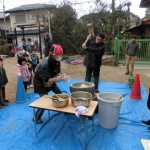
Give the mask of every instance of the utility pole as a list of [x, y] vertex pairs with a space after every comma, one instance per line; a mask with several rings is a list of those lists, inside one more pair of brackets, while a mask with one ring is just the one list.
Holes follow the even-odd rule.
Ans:
[[6, 24], [5, 13], [5, 9], [4, 0], [3, 1], [3, 12], [4, 20], [4, 24], [5, 36], [7, 36], [6, 28]]
[[48, 9], [48, 20], [49, 32], [51, 39], [52, 39], [51, 24], [50, 19], [51, 15], [50, 17], [50, 11]]
[[115, 0], [112, 0], [112, 16], [111, 20], [112, 28], [112, 40], [114, 38], [115, 32], [115, 28], [116, 24], [115, 19]]

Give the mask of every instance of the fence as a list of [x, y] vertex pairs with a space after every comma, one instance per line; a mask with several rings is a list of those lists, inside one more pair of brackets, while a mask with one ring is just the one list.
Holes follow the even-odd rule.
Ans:
[[[139, 48], [140, 46], [138, 56], [136, 62], [136, 63], [141, 64], [150, 64], [150, 39], [137, 39], [138, 44], [139, 42]], [[123, 63], [123, 64], [125, 63], [125, 59], [126, 47], [127, 43], [131, 41], [127, 39], [119, 39], [115, 38], [114, 47], [114, 53], [119, 63]]]

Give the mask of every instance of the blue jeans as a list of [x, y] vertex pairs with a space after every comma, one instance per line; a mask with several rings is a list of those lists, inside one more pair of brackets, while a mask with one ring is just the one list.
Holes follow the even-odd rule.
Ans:
[[[34, 117], [35, 119], [36, 120], [40, 120], [45, 110], [43, 109], [37, 109], [37, 110]], [[52, 90], [55, 94], [59, 94], [62, 93], [58, 86], [56, 85], [55, 85]], [[44, 94], [39, 94], [41, 98]], [[49, 93], [45, 94], [48, 95], [48, 94]]]
[[86, 82], [90, 82], [91, 80], [91, 76], [93, 72], [94, 79], [95, 89], [98, 90], [99, 74], [100, 70], [100, 68], [96, 69], [91, 69], [87, 67], [86, 70], [86, 75], [85, 80]]

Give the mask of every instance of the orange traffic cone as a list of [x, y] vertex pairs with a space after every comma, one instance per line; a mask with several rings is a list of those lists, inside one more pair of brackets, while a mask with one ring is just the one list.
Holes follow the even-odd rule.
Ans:
[[129, 97], [132, 99], [139, 100], [143, 97], [141, 97], [140, 82], [140, 79], [139, 74], [136, 74], [136, 75], [132, 88], [131, 92]]

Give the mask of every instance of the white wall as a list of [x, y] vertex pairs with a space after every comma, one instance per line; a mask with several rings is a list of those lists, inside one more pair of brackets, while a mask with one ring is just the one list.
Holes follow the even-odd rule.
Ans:
[[[48, 11], [46, 10], [35, 10], [31, 11], [25, 11], [21, 13], [25, 14], [26, 18], [26, 22], [27, 26], [29, 24], [35, 24], [36, 22], [36, 15], [40, 15], [39, 19], [42, 23], [42, 17], [40, 16], [45, 15], [45, 18], [49, 17], [48, 16]], [[15, 16], [15, 15], [17, 12], [15, 13], [10, 13], [10, 25], [13, 30], [14, 28], [14, 22], [15, 24], [16, 22], [16, 26], [18, 25], [21, 25], [21, 22], [20, 24], [17, 24], [16, 21]], [[39, 43], [39, 36], [37, 35], [25, 35], [25, 39], [30, 38], [31, 38], [32, 42], [32, 45], [36, 39]], [[18, 44], [22, 44], [22, 36], [18, 35], [20, 36], [17, 36]], [[42, 32], [41, 37], [42, 48], [44, 45], [44, 35]], [[24, 30], [27, 30], [37, 29], [37, 27], [35, 28], [28, 28]], [[21, 31], [21, 29], [17, 27], [16, 29], [16, 31]], [[22, 23], [23, 24], [24, 24], [26, 23]], [[41, 28], [42, 30], [42, 27]]]
[[[6, 18], [5, 21], [6, 19], [6, 30], [10, 30], [11, 25], [10, 24], [10, 19]], [[0, 28], [4, 30], [5, 29], [4, 26], [4, 19], [0, 19]]]
[[[14, 27], [14, 23], [16, 23], [16, 25], [27, 24], [27, 25], [30, 24], [36, 24], [36, 15], [40, 15], [39, 19], [42, 23], [42, 16], [44, 15], [46, 19], [48, 16], [48, 11], [46, 10], [34, 10], [32, 11], [25, 11], [21, 13], [24, 14], [25, 14], [26, 18], [26, 23], [22, 23], [18, 24], [16, 22], [15, 14], [17, 14], [17, 12], [15, 13], [10, 13], [10, 17], [11, 27], [13, 28]], [[16, 30], [22, 30], [20, 28], [16, 28]], [[33, 29], [35, 29], [34, 27]]]

